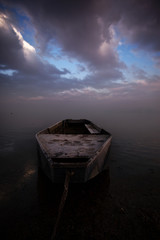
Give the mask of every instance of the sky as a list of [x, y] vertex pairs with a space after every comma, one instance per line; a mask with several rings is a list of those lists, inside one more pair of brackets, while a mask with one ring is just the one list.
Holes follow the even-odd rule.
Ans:
[[22, 0], [0, 0], [0, 87], [1, 109], [6, 109], [12, 113], [14, 106], [25, 109], [34, 107], [35, 112], [41, 106], [46, 109], [46, 106], [56, 105], [67, 111], [65, 107], [68, 102], [70, 105], [69, 112], [77, 108], [83, 109], [87, 104], [94, 109], [99, 108], [120, 110], [158, 112], [160, 108], [160, 11], [158, 1], [152, 0], [55, 0]]

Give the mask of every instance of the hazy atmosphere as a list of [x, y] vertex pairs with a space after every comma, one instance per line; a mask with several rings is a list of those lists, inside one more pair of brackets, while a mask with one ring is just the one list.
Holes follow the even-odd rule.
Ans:
[[0, 133], [0, 224], [6, 240], [14, 239], [19, 240], [44, 240], [50, 239], [51, 233], [56, 220], [58, 206], [63, 188], [53, 185], [39, 173], [35, 135], [38, 131], [66, 118], [78, 119], [82, 118], [89, 119], [112, 134], [112, 143], [109, 158], [109, 174], [105, 172], [85, 185], [69, 188], [69, 194], [57, 234], [57, 240], [68, 240], [72, 239], [83, 240], [159, 240], [160, 232], [160, 99], [160, 7], [158, 1], [154, 0], [21, 0], [0, 0]]
[[1, 109], [2, 115], [6, 119], [10, 113], [20, 115], [26, 114], [34, 117], [52, 113], [54, 112], [58, 119], [66, 115], [72, 117], [78, 117], [93, 114], [98, 110], [101, 115], [104, 111], [146, 113], [152, 114], [159, 112], [160, 98], [160, 33], [159, 29], [160, 19], [159, 7], [156, 1], [133, 1], [112, 1], [108, 0], [70, 1], [50, 1], [46, 0], [34, 1], [17, 1], [1, 0], [0, 9], [0, 78]]

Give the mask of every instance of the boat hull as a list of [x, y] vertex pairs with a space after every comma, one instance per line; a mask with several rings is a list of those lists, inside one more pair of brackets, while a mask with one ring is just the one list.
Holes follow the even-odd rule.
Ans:
[[[76, 183], [85, 182], [93, 178], [108, 167], [108, 158], [111, 142], [112, 137], [108, 132], [103, 132], [103, 139], [105, 134], [106, 133], [107, 134], [107, 138], [106, 139], [100, 147], [98, 145], [98, 150], [90, 157], [82, 159], [82, 157], [78, 158], [72, 158], [74, 154], [72, 147], [71, 150], [72, 153], [70, 153], [72, 157], [68, 157], [67, 160], [63, 158], [52, 158], [43, 147], [42, 140], [39, 136], [40, 135], [46, 132], [45, 131], [44, 129], [43, 131], [37, 134], [36, 136], [37, 140], [38, 158], [38, 162], [40, 167], [48, 178], [54, 183], [59, 182], [64, 182], [66, 174], [68, 171], [72, 174], [71, 175], [70, 181]], [[87, 142], [88, 143], [91, 138], [95, 139], [99, 139], [99, 138], [101, 134], [97, 134], [99, 135], [85, 135], [84, 139], [83, 144]], [[69, 136], [67, 137], [70, 139], [74, 139], [75, 137], [76, 136], [68, 135], [63, 135], [63, 137]], [[54, 144], [52, 148], [56, 148], [58, 147]], [[83, 143], [79, 143], [79, 149], [82, 144]], [[80, 136], [82, 139], [82, 135], [78, 135], [80, 139]], [[63, 145], [64, 150], [66, 146], [67, 145]], [[56, 132], [56, 137], [59, 136]], [[89, 151], [86, 147], [86, 151], [90, 152]], [[92, 142], [91, 146], [92, 144], [93, 146], [93, 140]], [[53, 156], [53, 152], [52, 150], [52, 154]], [[73, 141], [72, 144], [73, 146]]]

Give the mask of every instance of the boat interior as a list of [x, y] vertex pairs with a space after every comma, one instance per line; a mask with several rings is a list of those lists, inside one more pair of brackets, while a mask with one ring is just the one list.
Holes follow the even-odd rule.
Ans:
[[69, 119], [62, 121], [51, 127], [46, 130], [48, 131], [44, 133], [53, 134], [101, 134], [106, 133], [103, 129], [99, 128], [91, 122], [87, 120], [72, 120]]
[[41, 145], [50, 158], [54, 160], [54, 162], [58, 161], [59, 162], [87, 162], [89, 158], [95, 154], [102, 146], [106, 142], [110, 135], [109, 133], [93, 124], [93, 123], [87, 120], [72, 120], [68, 119], [60, 122], [38, 133], [38, 138], [41, 143]]

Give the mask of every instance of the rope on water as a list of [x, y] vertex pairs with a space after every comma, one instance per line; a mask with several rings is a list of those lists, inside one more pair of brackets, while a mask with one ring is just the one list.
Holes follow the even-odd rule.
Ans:
[[64, 185], [64, 190], [62, 195], [61, 200], [59, 207], [58, 214], [54, 228], [51, 236], [51, 240], [54, 240], [55, 238], [58, 226], [61, 216], [65, 203], [68, 193], [68, 191], [69, 183], [71, 175], [73, 175], [73, 173], [69, 171], [67, 171], [66, 174]]

